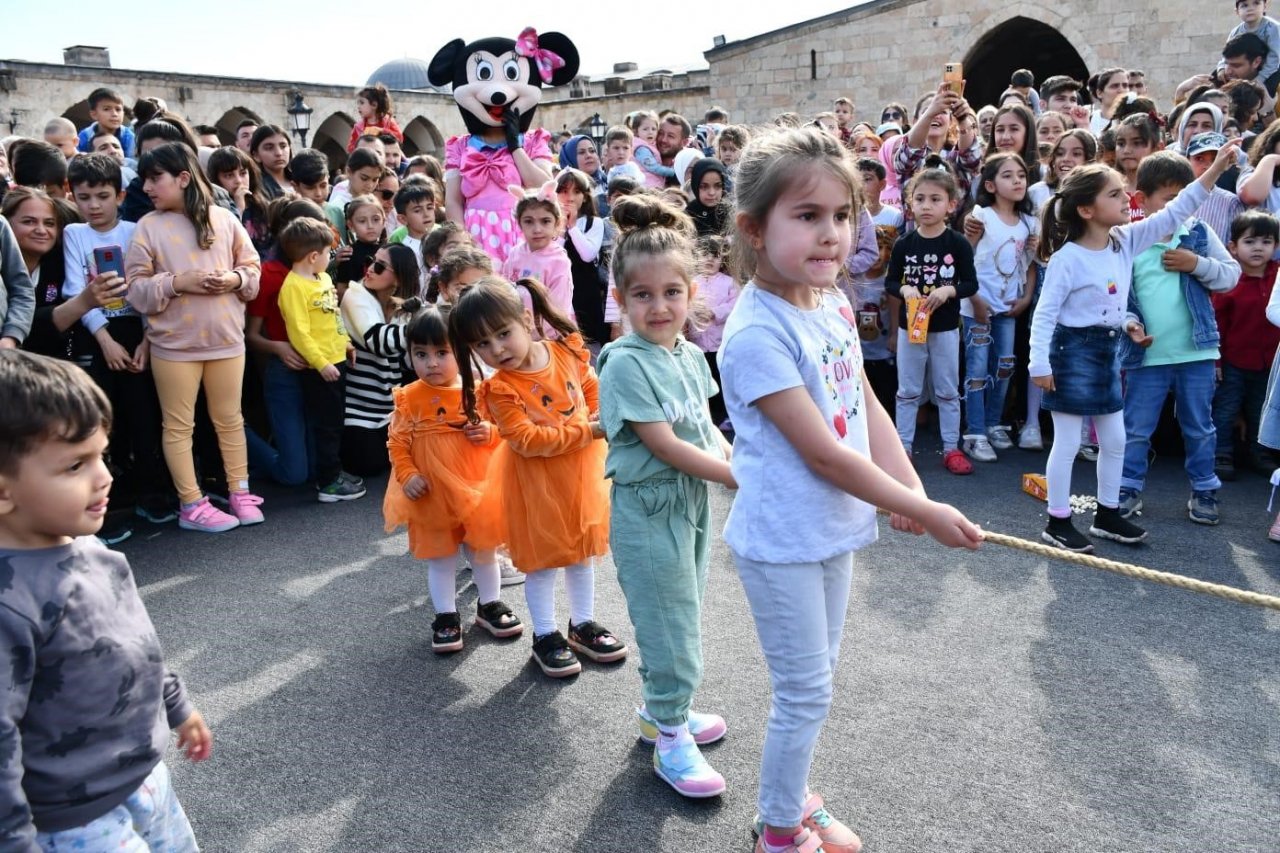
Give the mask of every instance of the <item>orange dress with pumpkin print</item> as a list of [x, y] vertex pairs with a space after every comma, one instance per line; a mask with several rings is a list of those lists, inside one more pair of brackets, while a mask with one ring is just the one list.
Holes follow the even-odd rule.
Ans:
[[[462, 433], [468, 421], [463, 409], [461, 388], [435, 387], [420, 380], [393, 390], [394, 410], [389, 429], [388, 446], [393, 474], [385, 492], [383, 512], [387, 533], [404, 524], [408, 526], [410, 553], [423, 560], [450, 557], [463, 542], [478, 550], [493, 549], [504, 541], [506, 530], [499, 484], [488, 477], [490, 463], [499, 441], [497, 430], [491, 428], [489, 444], [476, 445]], [[404, 495], [403, 484], [417, 473], [427, 480], [428, 490], [415, 501]]]
[[524, 573], [569, 565], [608, 551], [609, 515], [608, 481], [603, 477], [607, 442], [592, 437], [590, 419], [598, 413], [598, 383], [581, 336], [575, 333], [560, 341], [545, 341], [550, 360], [544, 369], [532, 372], [498, 371], [477, 389], [477, 399], [487, 407], [504, 441], [495, 452], [491, 472], [501, 491], [508, 525], [507, 543], [514, 565]]

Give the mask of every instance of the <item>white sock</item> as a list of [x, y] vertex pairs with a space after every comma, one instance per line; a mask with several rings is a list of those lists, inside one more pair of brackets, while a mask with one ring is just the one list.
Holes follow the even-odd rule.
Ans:
[[444, 558], [427, 560], [429, 592], [436, 614], [456, 612], [456, 571], [457, 557], [456, 553]]
[[594, 562], [589, 558], [585, 561], [565, 567], [566, 586], [572, 621], [575, 626], [594, 619]]
[[473, 551], [468, 551], [472, 569], [472, 578], [477, 590], [479, 603], [486, 604], [495, 601], [499, 598], [500, 582], [500, 574], [493, 550]]
[[555, 609], [555, 585], [559, 570], [554, 568], [528, 573], [524, 587], [526, 602], [532, 621], [535, 636], [543, 636], [556, 630]]

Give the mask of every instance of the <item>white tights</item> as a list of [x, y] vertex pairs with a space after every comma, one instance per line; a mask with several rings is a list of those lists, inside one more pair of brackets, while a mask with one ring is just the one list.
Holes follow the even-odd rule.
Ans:
[[[429, 592], [436, 614], [456, 612], [456, 574], [459, 551], [447, 557], [427, 560]], [[479, 603], [488, 603], [499, 599], [500, 573], [496, 564], [493, 550], [474, 551], [464, 545], [461, 551], [466, 554], [472, 568], [472, 577], [477, 589]]]
[[[533, 623], [534, 634], [539, 637], [557, 630], [555, 611], [555, 585], [561, 569], [547, 569], [528, 573], [524, 584], [526, 601]], [[564, 567], [565, 584], [569, 601], [571, 621], [576, 625], [594, 619], [594, 567], [592, 559]]]
[[[1083, 416], [1053, 412], [1054, 440], [1048, 457], [1047, 476], [1049, 515], [1060, 518], [1069, 518], [1071, 514], [1070, 500], [1072, 467], [1081, 442]], [[1120, 485], [1126, 440], [1123, 411], [1110, 414], [1092, 416], [1099, 443], [1099, 453], [1097, 463], [1097, 499], [1100, 506], [1114, 508], [1118, 506]]]

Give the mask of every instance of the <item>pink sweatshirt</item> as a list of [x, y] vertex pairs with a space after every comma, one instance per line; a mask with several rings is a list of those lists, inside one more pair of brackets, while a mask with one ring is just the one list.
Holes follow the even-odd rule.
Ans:
[[547, 290], [553, 305], [572, 320], [575, 316], [573, 309], [573, 286], [570, 261], [561, 240], [554, 240], [541, 250], [531, 251], [523, 240], [511, 249], [501, 268], [502, 276], [512, 282], [528, 277], [537, 279]]
[[720, 347], [726, 322], [738, 298], [739, 289], [733, 279], [727, 274], [721, 272], [711, 276], [700, 275], [693, 278], [697, 286], [697, 297], [703, 301], [713, 314], [712, 320], [706, 328], [692, 333], [689, 338], [705, 352], [717, 352]]
[[[127, 301], [140, 313], [147, 316], [147, 335], [153, 356], [170, 361], [210, 361], [238, 356], [244, 353], [245, 304], [259, 292], [260, 259], [241, 223], [227, 210], [213, 205], [209, 213], [214, 239], [210, 249], [199, 248], [193, 223], [182, 213], [154, 210], [139, 221], [125, 258], [125, 271], [128, 284]], [[236, 270], [244, 280], [240, 290], [214, 295], [175, 293], [174, 281], [177, 274], [190, 271]]]

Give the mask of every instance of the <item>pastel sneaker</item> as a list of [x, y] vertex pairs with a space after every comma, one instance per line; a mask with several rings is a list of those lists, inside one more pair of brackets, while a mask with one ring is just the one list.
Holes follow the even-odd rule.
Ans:
[[[723, 738], [728, 730], [723, 716], [690, 711], [687, 722], [690, 733], [695, 743], [700, 746], [716, 742]], [[643, 704], [636, 712], [639, 731], [639, 738], [643, 743], [651, 745], [656, 744], [659, 734], [658, 722], [649, 715]]]
[[[822, 853], [859, 853], [862, 847], [860, 838], [844, 824], [835, 818], [827, 811], [820, 795], [811, 793], [805, 802], [801, 825], [803, 830], [809, 831], [812, 838], [818, 839]], [[763, 822], [757, 814], [753, 822], [753, 832], [762, 839], [764, 827]]]
[[702, 755], [692, 737], [682, 732], [675, 740], [675, 744], [665, 750], [660, 743], [654, 749], [653, 765], [655, 773], [676, 791], [685, 797], [698, 799], [719, 796], [727, 789], [723, 776], [712, 768]]
[[194, 531], [210, 533], [219, 533], [231, 530], [239, 526], [240, 522], [237, 518], [214, 507], [207, 496], [189, 506], [183, 507], [179, 515], [178, 523], [180, 528]]
[[[824, 853], [820, 840], [817, 835], [802, 827], [800, 831], [793, 837], [790, 844], [783, 849], [781, 853]], [[759, 836], [755, 848], [755, 853], [767, 853], [764, 841], [763, 835]]]
[[237, 518], [241, 526], [246, 526], [263, 523], [265, 519], [263, 513], [259, 508], [264, 502], [262, 498], [247, 491], [231, 492], [229, 500], [230, 513]]

